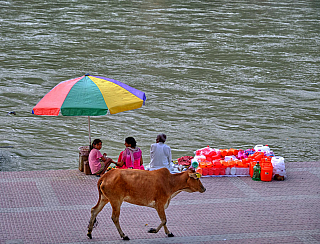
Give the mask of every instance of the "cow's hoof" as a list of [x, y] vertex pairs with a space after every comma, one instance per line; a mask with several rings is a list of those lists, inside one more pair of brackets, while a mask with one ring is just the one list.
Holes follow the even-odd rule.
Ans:
[[153, 228], [150, 228], [148, 232], [151, 233], [157, 233], [157, 230]]
[[89, 239], [92, 239], [92, 236], [89, 232], [87, 235]]
[[124, 240], [130, 240], [128, 236], [124, 236], [123, 239]]
[[168, 236], [169, 237], [174, 237], [173, 233], [169, 233]]
[[152, 228], [150, 228], [148, 232], [149, 233], [156, 233], [156, 229]]

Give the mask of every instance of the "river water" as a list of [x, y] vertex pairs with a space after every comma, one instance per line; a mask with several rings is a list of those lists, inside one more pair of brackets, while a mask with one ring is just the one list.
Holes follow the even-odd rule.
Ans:
[[[142, 108], [117, 114], [91, 118], [91, 128], [92, 138], [100, 138], [103, 142], [103, 151], [116, 160], [123, 147], [125, 137], [134, 136], [142, 150], [145, 164], [149, 161], [150, 144], [154, 143], [157, 133], [167, 133], [167, 144], [171, 147], [174, 159], [187, 155], [193, 155], [195, 150], [209, 145], [214, 148], [251, 148], [257, 144], [268, 144], [277, 156], [283, 156], [287, 162], [320, 161], [320, 81], [320, 2], [311, 0], [227, 1], [188, 0], [184, 1], [95, 1], [76, 0], [64, 1], [31, 0], [27, 1], [9, 0], [0, 2], [0, 87], [0, 171], [11, 171], [53, 169], [72, 169], [78, 167], [78, 147], [88, 145], [88, 117], [49, 117], [32, 115], [32, 109], [42, 97], [61, 81], [81, 76], [88, 73], [118, 80], [145, 92], [147, 97], [146, 105]], [[11, 111], [15, 111], [17, 115], [6, 115]]]

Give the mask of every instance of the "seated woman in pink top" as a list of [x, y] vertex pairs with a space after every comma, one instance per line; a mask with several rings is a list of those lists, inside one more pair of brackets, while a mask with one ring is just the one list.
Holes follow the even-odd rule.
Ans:
[[88, 161], [89, 159], [89, 164], [91, 171], [91, 173], [96, 175], [99, 176], [100, 176], [105, 173], [105, 172], [111, 163], [115, 163], [111, 158], [107, 158], [107, 154], [105, 153], [102, 155], [100, 151], [100, 150], [102, 147], [102, 141], [99, 139], [95, 139], [92, 144], [92, 148], [89, 154]]
[[134, 138], [132, 137], [127, 137], [124, 144], [126, 147], [126, 149], [120, 153], [118, 161], [118, 163], [116, 163], [117, 168], [123, 169], [127, 168], [144, 170], [143, 162], [142, 153], [141, 149], [136, 146], [136, 142]]

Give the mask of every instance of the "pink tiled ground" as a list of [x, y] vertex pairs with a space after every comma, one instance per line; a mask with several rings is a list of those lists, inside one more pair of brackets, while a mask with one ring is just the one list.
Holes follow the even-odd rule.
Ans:
[[0, 197], [1, 195], [0, 206], [2, 208], [8, 208], [29, 207], [35, 206], [37, 207], [42, 206], [41, 197], [39, 193], [36, 185], [35, 182], [1, 182], [0, 185]]
[[[124, 231], [131, 239], [130, 243], [306, 243], [320, 243], [320, 173], [320, 162], [303, 163], [286, 163], [288, 179], [286, 181], [256, 182], [247, 177], [201, 178], [202, 182], [207, 189], [206, 193], [181, 193], [173, 199], [167, 211], [167, 226], [176, 236], [172, 238], [167, 238], [162, 228], [157, 234], [146, 233], [150, 227], [156, 227], [160, 222], [158, 215], [154, 209], [124, 203], [121, 210], [120, 223]], [[97, 184], [98, 178], [92, 175], [88, 176], [77, 170], [57, 170], [55, 171], [0, 172], [0, 243], [103, 243], [110, 241], [117, 244], [122, 242], [111, 219], [111, 208], [108, 204], [98, 217], [99, 226], [93, 230], [93, 240], [86, 238], [87, 226], [90, 216], [90, 209], [96, 204], [98, 197]]]

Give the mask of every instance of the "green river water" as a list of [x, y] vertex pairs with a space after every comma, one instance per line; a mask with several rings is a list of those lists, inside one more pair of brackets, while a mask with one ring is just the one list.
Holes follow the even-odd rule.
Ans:
[[[78, 167], [78, 147], [88, 145], [88, 117], [49, 117], [32, 115], [32, 109], [42, 97], [61, 81], [81, 76], [88, 73], [118, 80], [145, 92], [147, 97], [146, 105], [142, 108], [117, 114], [91, 118], [91, 138], [100, 138], [103, 142], [102, 150], [115, 160], [124, 146], [124, 138], [134, 136], [143, 152], [144, 162], [148, 164], [150, 147], [159, 133], [167, 133], [167, 143], [171, 148], [174, 159], [187, 155], [194, 155], [194, 151], [202, 147], [247, 149], [259, 144], [268, 144], [275, 154], [284, 157], [286, 162], [320, 161], [320, 12], [320, 2], [311, 0], [259, 1], [206, 1], [202, 0], [170, 1], [153, 0], [149, 1], [53, 1], [41, 0], [19, 1], [7, 0], [0, 3], [0, 171], [11, 171], [53, 169], [72, 169]], [[11, 111], [15, 111], [17, 115], [6, 115]]]

